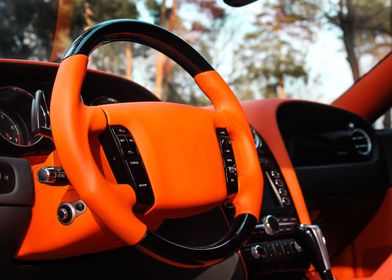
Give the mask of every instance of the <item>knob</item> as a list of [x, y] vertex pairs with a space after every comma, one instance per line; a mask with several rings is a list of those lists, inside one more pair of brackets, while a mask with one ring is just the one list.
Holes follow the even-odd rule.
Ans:
[[64, 171], [61, 167], [49, 166], [48, 167], [44, 167], [38, 170], [37, 177], [37, 178], [40, 183], [56, 185], [63, 185], [68, 183], [68, 181], [66, 175]]
[[282, 180], [280, 179], [275, 179], [274, 182], [276, 186], [281, 188], [282, 186], [283, 188], [284, 184]]
[[287, 197], [283, 197], [282, 200], [281, 199], [283, 205], [289, 206], [291, 203], [290, 199]]
[[276, 179], [280, 178], [280, 173], [279, 172], [275, 170], [271, 170], [270, 173], [272, 177]]
[[75, 212], [71, 204], [67, 203], [62, 203], [64, 204], [61, 204], [57, 211], [57, 217], [61, 224], [67, 225], [71, 223], [74, 220], [75, 216]]
[[264, 258], [266, 257], [266, 253], [264, 248], [259, 245], [256, 245], [251, 247], [251, 253], [252, 257], [256, 260], [260, 258]]
[[68, 225], [72, 223], [77, 217], [81, 215], [86, 211], [87, 207], [85, 203], [81, 200], [76, 200], [78, 201], [68, 202], [62, 202], [57, 211], [57, 217], [60, 223], [64, 225]]
[[279, 228], [280, 228], [279, 222], [276, 217], [275, 217], [271, 215], [268, 215], [263, 218], [263, 223], [265, 232], [269, 235], [273, 235], [279, 232]]
[[283, 188], [278, 188], [278, 191], [279, 195], [284, 196], [288, 195], [287, 194], [287, 191]]

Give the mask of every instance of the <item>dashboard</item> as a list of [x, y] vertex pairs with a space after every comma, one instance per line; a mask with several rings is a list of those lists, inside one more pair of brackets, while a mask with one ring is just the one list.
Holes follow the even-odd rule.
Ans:
[[375, 153], [376, 148], [373, 130], [370, 124], [361, 118], [353, 114], [346, 111], [328, 106], [303, 102], [282, 104], [277, 113], [278, 123], [289, 154], [294, 166], [298, 167], [309, 166], [313, 166], [361, 162], [365, 162], [372, 158]]
[[279, 129], [292, 163], [299, 179], [302, 190], [307, 198], [356, 193], [373, 191], [377, 189], [383, 189], [388, 184], [387, 173], [384, 160], [380, 152], [380, 147], [373, 128], [368, 122], [356, 115], [340, 109], [329, 106], [307, 102], [293, 102], [281, 105], [277, 112], [277, 118]]
[[[389, 185], [388, 174], [375, 131], [368, 122], [349, 112], [329, 106], [310, 102], [281, 100], [260, 100], [242, 103], [250, 123], [264, 178], [264, 191], [261, 217], [251, 237], [241, 250], [246, 269], [252, 278], [279, 272], [302, 273], [308, 269], [309, 261], [304, 251], [295, 240], [295, 230], [299, 224], [308, 222], [304, 213], [304, 198], [309, 209], [327, 208], [329, 198], [339, 196], [364, 194], [379, 191], [381, 195]], [[55, 148], [51, 140], [31, 132], [31, 109], [38, 91], [42, 92], [47, 103], [50, 104], [51, 92], [57, 69], [57, 64], [14, 61], [0, 61], [0, 155], [18, 158], [50, 154]], [[82, 90], [82, 102], [89, 106], [111, 103], [159, 101], [150, 91], [131, 81], [105, 73], [88, 71]], [[337, 211], [344, 214], [338, 218], [327, 211], [324, 218], [315, 221], [324, 227], [327, 239], [332, 241], [328, 246], [332, 254], [339, 252], [368, 221], [378, 205], [378, 199], [352, 214], [343, 210], [349, 200], [345, 199], [341, 206], [337, 206]], [[201, 233], [194, 231], [179, 235], [176, 228], [192, 228], [188, 222], [183, 226], [184, 221], [168, 221], [157, 231], [168, 239], [192, 242], [200, 237]], [[202, 219], [196, 218], [197, 223], [210, 223], [217, 234], [223, 232], [226, 226], [222, 221], [222, 213], [215, 209]], [[348, 218], [352, 230], [346, 230], [344, 235], [335, 230], [335, 224], [343, 224]], [[40, 125], [49, 126], [49, 120], [45, 108], [38, 107], [42, 116]], [[227, 220], [233, 220], [234, 210], [228, 204], [223, 207]], [[21, 204], [30, 207], [33, 203], [33, 194], [29, 194], [29, 200]], [[23, 226], [27, 227], [30, 215], [26, 214]], [[211, 221], [211, 215], [221, 222]], [[0, 206], [3, 192], [0, 188]], [[3, 237], [0, 244], [8, 242]], [[3, 173], [7, 166], [0, 166]], [[289, 173], [290, 169], [295, 170], [295, 174]], [[355, 215], [362, 217], [356, 220]], [[23, 237], [23, 229], [19, 235]]]
[[[0, 74], [2, 78], [0, 83], [0, 155], [24, 156], [43, 155], [50, 153], [54, 148], [52, 141], [40, 136], [33, 135], [31, 131], [31, 109], [33, 100], [37, 91], [43, 91], [46, 102], [50, 105], [51, 93], [58, 65], [49, 63], [37, 63], [31, 62], [27, 64], [20, 61], [9, 61], [5, 60], [0, 62]], [[157, 99], [150, 91], [139, 85], [128, 80], [112, 75], [104, 74], [97, 71], [89, 71], [86, 76], [82, 91], [82, 102], [86, 105], [92, 106], [110, 103], [124, 102], [157, 101]], [[41, 112], [43, 116], [41, 125], [45, 125], [48, 121], [48, 116]]]

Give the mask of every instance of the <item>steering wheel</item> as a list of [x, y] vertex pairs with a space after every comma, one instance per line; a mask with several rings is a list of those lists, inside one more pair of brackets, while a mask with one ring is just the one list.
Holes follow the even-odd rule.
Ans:
[[[197, 51], [175, 35], [155, 25], [127, 19], [120, 19], [103, 22], [93, 27], [78, 37], [68, 50], [59, 67], [53, 90], [50, 111], [54, 143], [64, 169], [72, 185], [93, 213], [112, 231], [129, 245], [135, 245], [144, 252], [163, 261], [179, 266], [192, 267], [207, 266], [220, 261], [237, 251], [250, 235], [259, 217], [262, 198], [263, 180], [250, 129], [242, 108], [229, 87], [220, 76]], [[80, 94], [87, 67], [88, 55], [98, 46], [115, 41], [131, 41], [149, 46], [163, 53], [178, 63], [192, 76], [199, 87], [212, 102], [214, 110], [164, 102], [139, 102], [92, 106], [82, 104]], [[190, 247], [167, 240], [149, 230], [143, 221], [145, 217], [160, 219], [191, 216], [211, 209], [225, 202], [231, 202], [236, 210], [235, 218], [228, 233], [218, 242], [204, 247]], [[99, 139], [116, 180], [109, 180], [102, 165], [97, 163], [92, 151], [96, 144]]]

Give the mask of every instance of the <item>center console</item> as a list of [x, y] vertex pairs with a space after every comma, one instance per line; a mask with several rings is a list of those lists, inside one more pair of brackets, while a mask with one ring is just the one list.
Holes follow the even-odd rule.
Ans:
[[[250, 278], [265, 277], [266, 274], [275, 274], [279, 272], [286, 273], [302, 273], [308, 269], [310, 263], [303, 248], [296, 240], [296, 234], [299, 227], [299, 220], [288, 189], [278, 164], [264, 141], [256, 131], [252, 129], [253, 134], [264, 178], [264, 190], [262, 208], [260, 218], [252, 235], [241, 251], [243, 257], [246, 263]], [[226, 211], [229, 218], [234, 217], [233, 209], [227, 206]]]

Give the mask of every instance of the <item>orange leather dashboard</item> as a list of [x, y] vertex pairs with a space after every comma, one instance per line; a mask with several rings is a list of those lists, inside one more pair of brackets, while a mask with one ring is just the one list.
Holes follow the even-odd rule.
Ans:
[[282, 103], [289, 102], [289, 100], [279, 99], [269, 99], [267, 100], [260, 100], [244, 102], [242, 104], [247, 117], [250, 123], [260, 134], [268, 144], [280, 167], [283, 175], [287, 182], [287, 184], [299, 217], [300, 223], [307, 224], [311, 224], [309, 215], [299, 183], [284, 143], [280, 133], [277, 121], [277, 110]]
[[390, 107], [392, 106], [392, 81], [391, 77], [392, 69], [392, 53], [380, 61], [379, 64], [372, 69], [335, 101], [331, 105], [348, 110], [361, 116], [371, 122], [374, 121]]
[[346, 249], [334, 260], [333, 265], [334, 274], [340, 279], [371, 279], [373, 280], [392, 279], [392, 224], [389, 222], [392, 221], [392, 190], [389, 188], [382, 204], [368, 225]]
[[[32, 219], [24, 240], [17, 255], [18, 259], [34, 259], [61, 258], [76, 255], [74, 254], [92, 253], [115, 248], [125, 245], [120, 239], [112, 233], [96, 219], [89, 209], [82, 215], [77, 218], [71, 225], [66, 226], [59, 223], [56, 213], [58, 206], [63, 202], [70, 202], [81, 199], [75, 190], [69, 185], [57, 187], [41, 184], [34, 175], [35, 197], [35, 203], [32, 212]], [[36, 163], [43, 157], [33, 158], [29, 158], [30, 162], [35, 162], [32, 166], [32, 172], [35, 176], [40, 168], [46, 166], [62, 166], [55, 152], [53, 153], [40, 163]]]

